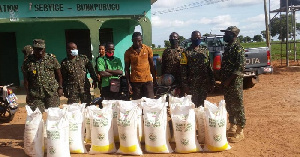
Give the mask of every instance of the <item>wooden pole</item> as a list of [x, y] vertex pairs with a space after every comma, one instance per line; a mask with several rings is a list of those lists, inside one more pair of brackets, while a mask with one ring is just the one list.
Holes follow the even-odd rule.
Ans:
[[289, 10], [288, 1], [290, 0], [286, 0], [286, 65], [288, 68], [289, 64], [289, 55], [288, 40], [289, 34], [288, 31], [289, 33], [288, 20], [288, 16]]
[[270, 50], [270, 38], [269, 29], [268, 20], [267, 9], [266, 0], [264, 0], [264, 5], [265, 19], [266, 33], [266, 40], [267, 46]]

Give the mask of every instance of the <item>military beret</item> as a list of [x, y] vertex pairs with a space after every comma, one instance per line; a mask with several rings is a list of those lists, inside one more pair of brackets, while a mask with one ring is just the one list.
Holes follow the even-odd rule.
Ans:
[[239, 29], [235, 26], [230, 26], [225, 30], [219, 30], [222, 32], [231, 32], [235, 34], [237, 37], [240, 31], [240, 29]]
[[33, 47], [36, 48], [45, 48], [45, 40], [39, 39], [34, 39], [33, 42]]

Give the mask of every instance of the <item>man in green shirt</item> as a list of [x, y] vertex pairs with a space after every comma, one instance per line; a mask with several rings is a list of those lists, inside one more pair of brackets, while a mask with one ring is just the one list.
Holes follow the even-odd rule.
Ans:
[[102, 85], [101, 83], [102, 88], [101, 93], [101, 97], [102, 97], [107, 100], [116, 99], [118, 99], [118, 92], [111, 92], [110, 89], [110, 80], [113, 78], [118, 78], [118, 76], [123, 74], [122, 68], [123, 70], [122, 64], [120, 58], [114, 56], [114, 45], [112, 42], [108, 42], [105, 47], [105, 56], [98, 59], [97, 62], [98, 72], [99, 70], [102, 81]]

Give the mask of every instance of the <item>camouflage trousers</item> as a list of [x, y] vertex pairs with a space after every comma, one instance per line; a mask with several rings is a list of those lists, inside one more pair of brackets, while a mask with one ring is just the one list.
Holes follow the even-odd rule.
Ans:
[[244, 127], [246, 122], [244, 109], [243, 100], [243, 78], [239, 77], [235, 79], [234, 79], [229, 86], [230, 87], [225, 88], [224, 86], [224, 97], [226, 104], [226, 108], [229, 115], [229, 123], [238, 125], [243, 128]]
[[192, 96], [192, 101], [195, 105], [196, 107], [203, 106], [204, 106], [204, 100], [206, 100], [208, 94], [207, 85], [207, 84], [200, 82], [196, 81], [198, 82], [192, 82], [191, 85], [190, 89], [190, 93]]
[[60, 99], [57, 92], [55, 92], [52, 94], [48, 94], [47, 92], [43, 91], [44, 93], [39, 95], [43, 95], [42, 96], [36, 97], [29, 94], [26, 98], [26, 103], [30, 106], [33, 111], [38, 107], [41, 112], [43, 112], [50, 107], [58, 107], [60, 104]]
[[91, 102], [91, 95], [89, 86], [88, 88], [85, 87], [83, 92], [82, 93], [80, 89], [79, 89], [74, 86], [72, 87], [68, 86], [68, 94], [66, 96], [68, 99], [67, 103], [69, 104], [76, 103], [80, 103], [78, 102], [85, 103], [87, 104], [85, 105], [89, 105]]

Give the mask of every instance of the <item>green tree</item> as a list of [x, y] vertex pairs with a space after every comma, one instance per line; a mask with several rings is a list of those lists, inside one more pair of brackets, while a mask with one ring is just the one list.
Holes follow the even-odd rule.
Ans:
[[[286, 23], [286, 15], [282, 15], [279, 17], [275, 17], [271, 22], [271, 30], [270, 28], [271, 33], [270, 33], [272, 37], [277, 36], [278, 34], [278, 39], [284, 42], [286, 38], [286, 32], [287, 28]], [[289, 15], [288, 18], [288, 24], [289, 32], [287, 33], [291, 34], [293, 32], [292, 25], [292, 15]], [[300, 29], [300, 25], [298, 22], [296, 25], [296, 29], [299, 34]]]
[[262, 42], [263, 40], [261, 35], [254, 35], [253, 40], [254, 41], [258, 42]]
[[237, 37], [239, 38], [238, 39], [240, 43], [244, 43], [244, 37], [245, 36], [241, 35]]
[[185, 40], [186, 39], [182, 36], [179, 36], [179, 44], [183, 43], [181, 42]]
[[245, 44], [246, 43], [251, 42], [251, 38], [248, 36], [247, 36], [243, 38]]
[[156, 48], [156, 45], [154, 44], [152, 44], [152, 49]]
[[170, 47], [171, 47], [170, 41], [168, 40], [164, 40], [164, 46], [165, 48]]
[[161, 45], [158, 45], [158, 48], [161, 48]]

